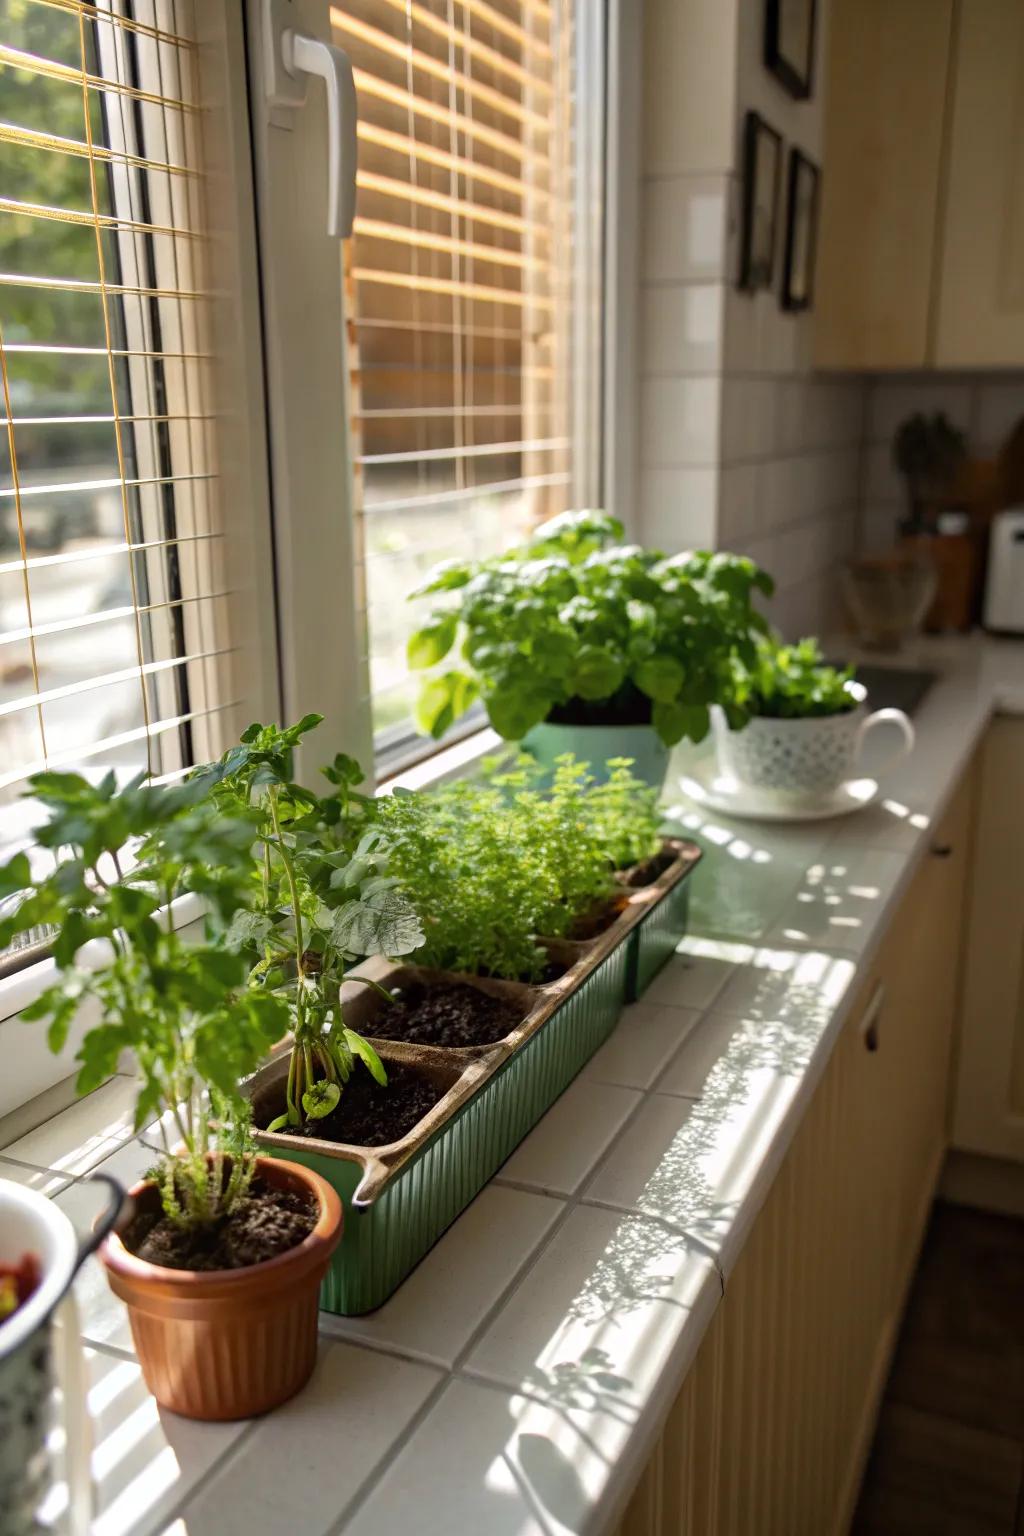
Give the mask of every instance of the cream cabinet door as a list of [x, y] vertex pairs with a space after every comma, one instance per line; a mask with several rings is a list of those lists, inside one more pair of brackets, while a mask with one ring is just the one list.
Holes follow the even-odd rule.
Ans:
[[939, 288], [933, 351], [936, 366], [1018, 366], [1024, 363], [1024, 0], [960, 0], [953, 72]]
[[1024, 1161], [1024, 813], [1024, 718], [996, 719], [984, 746], [979, 789], [974, 864], [968, 915], [959, 1058], [953, 1130], [953, 1145], [967, 1151]]
[[838, 369], [913, 368], [927, 364], [942, 165], [943, 129], [953, 21], [953, 0], [833, 0], [829, 26], [829, 54], [825, 100], [824, 169], [814, 325], [814, 356], [817, 367]]

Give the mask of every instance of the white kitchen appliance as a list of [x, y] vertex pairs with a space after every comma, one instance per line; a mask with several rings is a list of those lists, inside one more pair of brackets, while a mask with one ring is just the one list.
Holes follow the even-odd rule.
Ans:
[[1024, 634], [1024, 506], [1005, 510], [992, 520], [984, 610], [984, 628], [999, 633]]

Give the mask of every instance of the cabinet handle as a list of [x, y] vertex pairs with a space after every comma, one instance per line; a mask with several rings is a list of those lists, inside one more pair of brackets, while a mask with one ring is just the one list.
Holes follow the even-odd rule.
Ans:
[[954, 851], [952, 844], [946, 843], [940, 844], [933, 844], [930, 849], [931, 855], [936, 858], [945, 859], [951, 857]]
[[880, 1043], [879, 1029], [880, 1018], [885, 998], [885, 983], [879, 980], [859, 1024], [859, 1030], [867, 1052], [874, 1053], [878, 1051]]

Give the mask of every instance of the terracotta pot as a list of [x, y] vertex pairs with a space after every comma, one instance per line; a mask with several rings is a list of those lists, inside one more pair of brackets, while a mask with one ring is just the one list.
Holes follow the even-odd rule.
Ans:
[[[203, 1272], [178, 1270], [150, 1263], [129, 1252], [115, 1231], [99, 1250], [113, 1291], [127, 1305], [134, 1344], [147, 1385], [160, 1405], [191, 1419], [232, 1420], [262, 1414], [291, 1398], [310, 1378], [316, 1359], [319, 1286], [341, 1237], [342, 1207], [337, 1193], [315, 1172], [290, 1161], [258, 1158], [259, 1177], [274, 1187], [314, 1192], [320, 1211], [313, 1231], [298, 1246], [267, 1261], [240, 1269]], [[159, 1197], [155, 1184], [145, 1180], [130, 1191], [137, 1209], [154, 1208]]]

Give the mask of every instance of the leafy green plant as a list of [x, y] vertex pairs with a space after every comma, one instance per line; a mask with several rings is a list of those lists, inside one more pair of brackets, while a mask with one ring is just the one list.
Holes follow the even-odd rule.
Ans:
[[826, 664], [816, 639], [806, 638], [794, 645], [786, 645], [777, 639], [765, 640], [759, 645], [756, 664], [749, 676], [749, 706], [753, 714], [774, 718], [815, 718], [848, 712], [857, 706], [857, 700], [846, 686], [853, 678], [853, 668], [839, 670]]
[[425, 939], [419, 962], [439, 969], [530, 981], [541, 975], [547, 957], [537, 938], [562, 938], [617, 891], [614, 871], [650, 856], [660, 848], [655, 792], [632, 775], [629, 760], [612, 760], [607, 783], [596, 783], [587, 766], [568, 754], [559, 759], [550, 785], [534, 760], [523, 756], [512, 765], [487, 763], [484, 779], [457, 781], [426, 793], [397, 792], [378, 801], [380, 820], [391, 851], [391, 869], [423, 922]]
[[[134, 1114], [137, 1131], [156, 1117], [164, 1151], [156, 1172], [165, 1214], [183, 1228], [208, 1225], [228, 1214], [250, 1185], [254, 1165], [245, 1103], [238, 1090], [239, 1079], [253, 1070], [287, 1025], [286, 1005], [270, 993], [248, 990], [246, 962], [220, 942], [222, 931], [249, 895], [255, 818], [244, 811], [225, 819], [202, 799], [199, 785], [150, 786], [140, 776], [118, 792], [113, 772], [94, 785], [78, 774], [48, 772], [30, 778], [27, 793], [47, 809], [48, 821], [38, 830], [39, 845], [62, 856], [52, 872], [33, 879], [28, 857], [19, 852], [0, 871], [0, 898], [24, 891], [25, 899], [0, 926], [0, 949], [17, 933], [39, 925], [54, 926], [57, 978], [21, 1015], [26, 1020], [49, 1020], [48, 1044], [56, 1054], [64, 1049], [71, 1024], [82, 1007], [93, 1004], [101, 1021], [86, 1032], [79, 1051], [78, 1092], [88, 1093], [116, 1070], [123, 1052], [132, 1054], [141, 1081]], [[209, 912], [206, 938], [200, 943], [184, 941], [174, 926], [172, 900], [188, 890], [200, 894]], [[135, 862], [125, 868], [125, 848]]]
[[423, 925], [424, 941], [416, 962], [437, 969], [528, 980], [539, 977], [546, 958], [536, 939], [541, 913], [557, 903], [557, 887], [522, 814], [512, 814], [506, 793], [496, 785], [462, 779], [427, 793], [397, 790], [380, 801], [378, 814], [390, 851], [390, 868]]
[[596, 784], [587, 764], [577, 761], [571, 753], [557, 758], [549, 786], [534, 759], [522, 754], [512, 769], [490, 771], [490, 784], [507, 792], [509, 802], [504, 815], [521, 823], [517, 839], [532, 850], [531, 865], [535, 869], [539, 906], [534, 918], [536, 932], [549, 939], [569, 936], [575, 922], [594, 910], [615, 891], [612, 866], [605, 850], [595, 834], [589, 807]]
[[480, 697], [493, 727], [506, 739], [517, 740], [543, 720], [575, 724], [652, 724], [665, 744], [702, 739], [709, 729], [709, 705], [719, 702], [737, 727], [747, 718], [735, 687], [735, 657], [754, 662], [753, 636], [767, 627], [752, 605], [754, 592], [772, 593], [772, 579], [747, 558], [703, 552], [671, 556], [621, 543], [623, 525], [600, 511], [566, 512], [539, 527], [527, 544], [509, 554], [474, 562], [445, 562], [412, 597], [434, 596], [440, 599], [408, 643], [408, 660], [413, 669], [429, 669], [416, 708], [420, 729], [438, 737]]
[[640, 864], [659, 853], [662, 841], [660, 834], [661, 815], [658, 806], [658, 790], [637, 777], [632, 771], [632, 762], [629, 758], [608, 759], [608, 778], [591, 788], [587, 797], [587, 816], [590, 830], [611, 867], [618, 871]]
[[220, 811], [253, 818], [257, 855], [250, 897], [233, 918], [226, 937], [229, 948], [250, 958], [250, 986], [287, 999], [293, 1037], [284, 1113], [267, 1128], [281, 1129], [324, 1118], [337, 1107], [344, 1087], [359, 1061], [383, 1087], [386, 1071], [369, 1042], [346, 1025], [339, 995], [353, 963], [371, 955], [401, 956], [417, 949], [424, 938], [411, 904], [387, 870], [388, 848], [371, 799], [356, 792], [363, 773], [351, 759], [339, 757], [325, 772], [334, 792], [320, 798], [291, 779], [291, 750], [323, 717], [311, 714], [287, 729], [254, 723], [238, 745], [196, 775]]
[[894, 437], [892, 450], [893, 462], [907, 480], [909, 515], [901, 527], [906, 534], [928, 531], [930, 513], [943, 495], [948, 493], [956, 472], [967, 457], [967, 440], [965, 434], [953, 425], [942, 411], [929, 416], [918, 412], [902, 422]]

